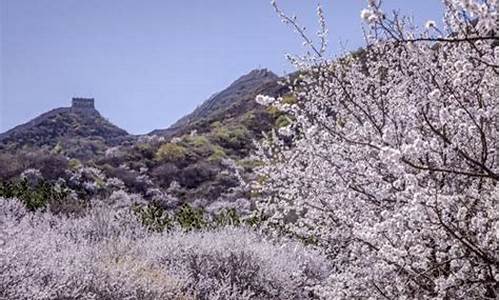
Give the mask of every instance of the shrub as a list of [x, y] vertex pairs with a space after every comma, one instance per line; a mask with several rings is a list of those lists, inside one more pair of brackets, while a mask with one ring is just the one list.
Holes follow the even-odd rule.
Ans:
[[291, 94], [287, 94], [282, 97], [282, 103], [292, 105], [297, 103], [297, 97], [295, 95]]
[[185, 168], [180, 172], [179, 183], [183, 186], [187, 188], [194, 188], [198, 186], [204, 182], [208, 181], [214, 178], [218, 171], [212, 166], [205, 162], [200, 162], [189, 166]]
[[185, 139], [188, 144], [198, 148], [211, 146], [209, 141], [205, 136], [199, 135], [194, 135], [192, 136], [187, 136]]
[[189, 204], [185, 204], [174, 210], [168, 211], [164, 209], [157, 204], [149, 204], [144, 206], [136, 205], [133, 209], [143, 225], [150, 230], [160, 232], [174, 230], [182, 230], [187, 231], [205, 229], [211, 229], [228, 226], [236, 226], [242, 223], [239, 215], [236, 209], [232, 208], [228, 209], [222, 209], [212, 214], [210, 214], [202, 208], [195, 208]]
[[212, 154], [206, 159], [210, 162], [218, 162], [227, 157], [227, 156], [223, 148], [217, 145], [214, 145], [212, 149], [213, 150]]
[[220, 145], [225, 148], [238, 149], [247, 148], [251, 140], [250, 134], [247, 128], [241, 125], [237, 126], [227, 127], [215, 127], [211, 133], [214, 141]]
[[189, 151], [194, 152], [195, 155], [199, 157], [207, 157], [211, 155], [214, 151], [214, 145], [212, 145], [210, 141], [204, 136], [200, 135], [195, 135], [193, 136], [187, 136], [184, 138], [184, 142], [188, 145], [186, 145], [189, 150]]
[[8, 180], [18, 175], [23, 171], [25, 167], [23, 161], [17, 156], [12, 154], [6, 153], [0, 153], [0, 180]]
[[207, 221], [205, 220], [203, 210], [200, 208], [194, 208], [189, 205], [184, 205], [175, 213], [175, 219], [176, 223], [180, 225], [180, 227], [186, 230], [201, 229], [207, 227]]
[[256, 117], [254, 112], [250, 111], [247, 111], [242, 117], [241, 123], [247, 128], [253, 128], [257, 126], [258, 121]]
[[105, 175], [109, 178], [116, 178], [122, 181], [129, 190], [135, 193], [147, 190], [147, 187], [142, 183], [137, 180], [139, 174], [135, 171], [131, 170], [127, 168], [119, 167], [116, 168], [109, 165], [104, 165], [102, 168]]
[[68, 163], [68, 168], [71, 170], [76, 170], [82, 167], [82, 166], [81, 162], [77, 159], [70, 159]]
[[162, 164], [154, 168], [151, 172], [152, 177], [162, 186], [167, 187], [169, 186], [171, 182], [177, 178], [180, 171], [178, 167], [173, 163], [168, 163]]
[[275, 123], [275, 127], [278, 128], [285, 127], [291, 124], [291, 122], [290, 118], [286, 115], [281, 115], [276, 119]]
[[174, 162], [185, 159], [187, 152], [186, 148], [182, 146], [172, 143], [167, 143], [160, 146], [160, 147], [157, 151], [155, 156], [157, 161], [167, 161]]
[[154, 204], [150, 204], [146, 206], [138, 206], [134, 208], [134, 210], [143, 225], [147, 228], [154, 231], [161, 232], [165, 230], [169, 230], [173, 229], [174, 225], [174, 219], [162, 208]]
[[41, 180], [33, 185], [29, 183], [27, 179], [18, 180], [9, 182], [0, 182], [0, 197], [9, 198], [17, 198], [30, 210], [35, 210], [45, 208], [49, 202], [53, 202], [55, 204], [59, 202], [65, 202], [69, 193], [68, 189], [59, 187], [45, 180]]
[[16, 155], [5, 153], [0, 155], [0, 179], [9, 180], [18, 176], [26, 169], [32, 168], [33, 169], [38, 169], [46, 179], [55, 180], [64, 176], [65, 171], [68, 167], [68, 159], [64, 156], [37, 149], [30, 152], [20, 151]]
[[138, 152], [140, 156], [141, 156], [147, 159], [154, 159], [155, 157], [155, 153], [153, 145], [152, 145], [148, 143], [136, 143], [133, 148], [133, 150]]

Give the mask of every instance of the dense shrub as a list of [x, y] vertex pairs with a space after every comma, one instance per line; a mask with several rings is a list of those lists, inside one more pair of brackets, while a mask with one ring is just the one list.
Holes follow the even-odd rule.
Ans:
[[144, 183], [137, 180], [138, 175], [139, 176], [138, 172], [127, 168], [119, 167], [116, 168], [108, 165], [102, 167], [104, 173], [107, 177], [120, 179], [131, 192], [136, 193], [147, 190], [147, 186], [144, 186]]
[[213, 153], [213, 146], [209, 140], [204, 136], [199, 135], [195, 135], [193, 136], [189, 136], [185, 138], [185, 142], [189, 148], [189, 150], [193, 151], [197, 156], [203, 157], [207, 157]]
[[24, 165], [20, 159], [15, 155], [7, 153], [0, 153], [0, 180], [8, 180], [15, 176], [19, 175], [24, 169]]
[[187, 153], [187, 149], [182, 146], [178, 145], [174, 143], [166, 143], [166, 144], [161, 145], [156, 154], [156, 159], [160, 161], [166, 161], [175, 162], [184, 159]]
[[240, 151], [246, 149], [251, 143], [251, 137], [249, 132], [247, 128], [241, 125], [237, 126], [228, 127], [220, 126], [215, 126], [212, 130], [211, 134], [214, 141], [223, 147]]
[[21, 180], [2, 182], [0, 180], [0, 197], [9, 198], [17, 198], [30, 210], [35, 210], [46, 207], [50, 203], [56, 205], [59, 203], [64, 203], [68, 198], [69, 190], [43, 180], [38, 182], [30, 183], [27, 178]]
[[217, 172], [214, 166], [204, 162], [201, 162], [196, 164], [190, 165], [182, 170], [179, 176], [179, 183], [183, 186], [187, 188], [195, 188], [203, 182], [209, 181], [214, 178]]
[[[149, 229], [160, 232], [165, 230], [169, 231], [174, 229], [187, 231], [213, 228], [223, 224], [232, 223], [228, 220], [222, 220], [226, 217], [226, 214], [220, 214], [213, 217], [205, 213], [205, 211], [201, 208], [196, 208], [188, 204], [185, 204], [173, 210], [168, 211], [156, 204], [152, 203], [145, 206], [136, 206], [134, 210], [144, 226]], [[227, 217], [232, 218], [235, 220], [234, 224], [239, 224], [239, 216], [232, 214], [228, 214]]]
[[0, 180], [10, 180], [19, 176], [24, 170], [32, 168], [33, 169], [38, 169], [47, 180], [54, 180], [64, 176], [65, 171], [68, 167], [68, 159], [62, 155], [56, 154], [43, 150], [34, 150], [31, 152], [20, 151], [16, 154], [2, 153], [0, 155]]
[[159, 186], [168, 187], [172, 181], [176, 179], [179, 173], [179, 168], [173, 163], [166, 163], [158, 166], [154, 168], [151, 172], [152, 177], [157, 180], [157, 182], [161, 185]]
[[61, 155], [52, 154], [48, 153], [34, 153], [29, 155], [30, 159], [30, 163], [28, 168], [38, 169], [41, 173], [44, 178], [50, 180], [56, 180], [59, 178], [64, 176], [65, 171], [68, 167], [68, 159]]
[[64, 151], [63, 151], [66, 156], [79, 159], [83, 161], [88, 161], [98, 156], [104, 155], [105, 150], [107, 149], [107, 145], [103, 139], [99, 137], [81, 137], [76, 138], [72, 138], [64, 139], [61, 142]]
[[139, 153], [142, 157], [149, 159], [154, 159], [155, 157], [154, 147], [150, 144], [146, 143], [138, 143], [136, 144], [135, 144], [133, 149]]
[[223, 159], [227, 157], [227, 156], [223, 148], [217, 145], [214, 145], [212, 149], [212, 151], [211, 155], [206, 159], [210, 162], [219, 162]]

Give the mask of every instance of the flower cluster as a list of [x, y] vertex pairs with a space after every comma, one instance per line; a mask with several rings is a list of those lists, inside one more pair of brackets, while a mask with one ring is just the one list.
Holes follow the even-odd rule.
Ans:
[[257, 103], [261, 105], [267, 106], [273, 103], [276, 100], [272, 97], [263, 95], [257, 95], [255, 100], [256, 100]]

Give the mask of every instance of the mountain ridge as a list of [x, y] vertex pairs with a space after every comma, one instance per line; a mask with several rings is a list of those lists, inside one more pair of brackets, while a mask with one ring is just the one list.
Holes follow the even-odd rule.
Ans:
[[277, 84], [280, 77], [269, 70], [264, 68], [262, 69], [255, 69], [241, 76], [230, 84], [227, 88], [215, 93], [199, 105], [190, 113], [182, 117], [165, 129], [156, 129], [147, 134], [150, 135], [160, 135], [168, 137], [178, 135], [181, 131], [185, 134], [187, 129], [197, 129], [196, 122], [205, 119], [216, 119], [218, 114], [223, 114], [238, 105], [247, 104], [247, 108], [254, 107], [255, 103], [253, 101], [256, 95], [260, 92], [267, 90], [272, 94], [276, 94], [274, 91], [281, 88]]
[[190, 113], [182, 117], [165, 129], [156, 129], [144, 135], [133, 135], [105, 119], [94, 106], [94, 99], [73, 98], [71, 107], [61, 107], [53, 109], [41, 114], [29, 121], [14, 127], [0, 134], [0, 150], [15, 150], [26, 146], [35, 147], [52, 147], [63, 141], [72, 140], [71, 145], [76, 140], [80, 139], [97, 141], [101, 144], [100, 148], [118, 145], [126, 141], [132, 141], [141, 136], [149, 136], [156, 135], [168, 138], [185, 135], [193, 131], [206, 132], [210, 130], [211, 124], [218, 121], [233, 127], [242, 121], [248, 114], [255, 116], [257, 120], [253, 122], [253, 136], [257, 136], [262, 130], [266, 131], [272, 122], [268, 117], [263, 108], [254, 101], [256, 95], [263, 94], [278, 96], [285, 92], [284, 87], [278, 84], [280, 77], [269, 70], [265, 69], [255, 69], [241, 76], [230, 84], [227, 88], [215, 93], [199, 105]]
[[[39, 169], [48, 180], [56, 180], [59, 176], [75, 166], [92, 166], [108, 177], [121, 180], [129, 192], [142, 194], [149, 199], [156, 195], [149, 193], [155, 189], [165, 194], [174, 181], [182, 187], [175, 195], [184, 201], [193, 201], [197, 199], [207, 199], [208, 203], [221, 199], [236, 199], [246, 196], [247, 190], [237, 188], [239, 180], [232, 175], [234, 171], [228, 162], [233, 162], [242, 178], [251, 178], [255, 163], [249, 156], [254, 149], [254, 141], [260, 139], [263, 133], [283, 125], [285, 118], [279, 112], [258, 104], [254, 99], [259, 93], [275, 97], [286, 96], [289, 90], [278, 82], [282, 79], [266, 69], [252, 71], [240, 77], [225, 89], [211, 96], [191, 113], [178, 120], [173, 126], [144, 135], [131, 135], [104, 119], [94, 107], [93, 99], [75, 98], [71, 107], [56, 108], [41, 115], [4, 133], [0, 143], [0, 166], [5, 165], [5, 170], [0, 170], [0, 179], [9, 180], [18, 176], [27, 168]], [[52, 160], [61, 162], [53, 165]]]

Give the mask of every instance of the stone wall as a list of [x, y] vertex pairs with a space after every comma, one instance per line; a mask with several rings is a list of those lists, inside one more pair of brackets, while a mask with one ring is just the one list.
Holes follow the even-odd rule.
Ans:
[[72, 103], [71, 110], [74, 112], [80, 112], [93, 111], [95, 110], [95, 106], [94, 99], [92, 98], [74, 98], [72, 99]]

